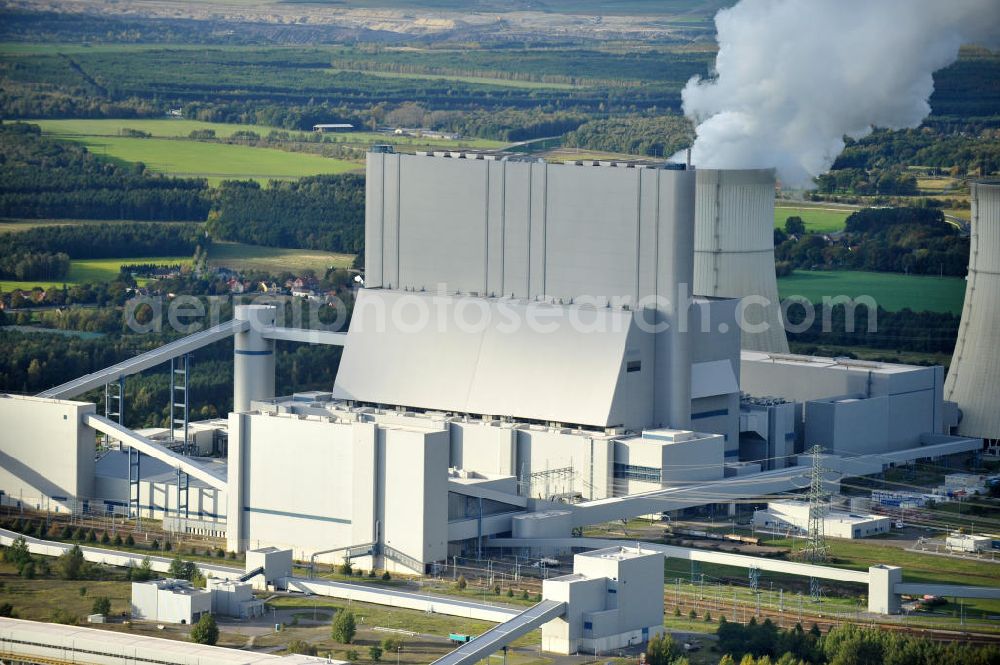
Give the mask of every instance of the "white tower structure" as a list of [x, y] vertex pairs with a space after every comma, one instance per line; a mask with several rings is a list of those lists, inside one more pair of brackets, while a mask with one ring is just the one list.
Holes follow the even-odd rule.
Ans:
[[776, 282], [773, 239], [775, 175], [773, 169], [721, 170], [700, 168], [696, 172], [696, 200], [694, 294], [704, 296], [742, 298], [741, 308], [744, 313], [740, 319], [748, 324], [741, 332], [741, 348], [755, 351], [785, 353], [789, 350], [782, 317]]
[[277, 307], [270, 305], [236, 305], [233, 318], [250, 323], [248, 330], [237, 333], [234, 337], [234, 411], [248, 411], [252, 400], [270, 399], [275, 396], [275, 366], [274, 341], [262, 337], [263, 329], [275, 327]]
[[945, 386], [945, 399], [957, 402], [963, 414], [958, 431], [963, 435], [1000, 440], [1000, 330], [1000, 181], [976, 183], [971, 185], [972, 206], [970, 256], [964, 305], [957, 341]]

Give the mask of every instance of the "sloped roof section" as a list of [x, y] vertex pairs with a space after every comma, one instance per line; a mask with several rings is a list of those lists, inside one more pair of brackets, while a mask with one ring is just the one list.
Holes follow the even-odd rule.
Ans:
[[614, 413], [613, 399], [624, 361], [629, 330], [635, 325], [631, 311], [580, 305], [564, 305], [508, 299], [444, 295], [365, 288], [359, 293], [334, 389], [335, 398], [417, 408], [503, 416], [602, 427], [621, 423], [622, 414]]

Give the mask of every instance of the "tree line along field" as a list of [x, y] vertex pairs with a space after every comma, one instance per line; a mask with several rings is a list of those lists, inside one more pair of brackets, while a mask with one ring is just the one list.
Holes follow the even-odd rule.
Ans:
[[[209, 247], [208, 266], [225, 267], [241, 271], [259, 271], [275, 274], [287, 271], [295, 274], [310, 269], [321, 276], [329, 268], [350, 268], [355, 255], [300, 249], [291, 249], [259, 246], [233, 242], [216, 242]], [[29, 290], [36, 287], [47, 289], [86, 283], [102, 283], [115, 281], [122, 265], [142, 264], [191, 266], [192, 256], [157, 256], [116, 259], [91, 259], [71, 260], [69, 272], [66, 279], [57, 281], [31, 280], [24, 281], [0, 280], [0, 291], [9, 292], [15, 289]]]
[[114, 281], [119, 274], [122, 265], [137, 264], [176, 265], [190, 265], [193, 257], [187, 256], [157, 256], [120, 259], [89, 259], [71, 260], [69, 271], [65, 279], [56, 281], [32, 280], [21, 281], [5, 280], [0, 281], [0, 290], [8, 292], [17, 289], [29, 290], [36, 287], [47, 289], [86, 283], [104, 283]]
[[846, 296], [854, 298], [867, 295], [875, 299], [878, 305], [889, 311], [897, 311], [907, 308], [915, 312], [925, 311], [961, 313], [965, 290], [965, 280], [960, 277], [941, 277], [881, 272], [843, 271], [799, 271], [778, 279], [779, 295], [783, 299], [793, 296], [801, 296], [814, 303], [821, 303], [824, 297]]

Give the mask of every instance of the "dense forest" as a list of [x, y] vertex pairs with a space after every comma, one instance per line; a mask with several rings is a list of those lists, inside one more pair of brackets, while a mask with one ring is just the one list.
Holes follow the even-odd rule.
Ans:
[[933, 208], [900, 207], [896, 208], [869, 208], [856, 211], [847, 218], [845, 232], [834, 237], [818, 234], [799, 234], [789, 237], [783, 232], [776, 232], [775, 258], [780, 271], [787, 272], [787, 268], [818, 269], [844, 269], [936, 275], [964, 276], [967, 270], [969, 242], [956, 227], [946, 222], [941, 211]]
[[598, 120], [591, 120], [565, 136], [563, 146], [608, 152], [666, 158], [691, 145], [694, 139], [694, 130], [690, 121], [683, 116], [674, 114], [665, 114], [654, 116], [640, 116], [634, 115]]
[[207, 230], [214, 238], [277, 247], [293, 247], [354, 253], [362, 251], [364, 238], [364, 178], [356, 173], [336, 176], [313, 176], [290, 182], [274, 182], [266, 189], [251, 181], [226, 181], [219, 188], [216, 206], [210, 213]]
[[[97, 158], [83, 147], [42, 137], [38, 125], [0, 124], [0, 142], [4, 146], [0, 156], [0, 216], [23, 218], [52, 218], [204, 221], [210, 206], [207, 184], [202, 180], [173, 178], [148, 173], [140, 163], [129, 169]], [[52, 251], [64, 251], [55, 247], [43, 248]]]
[[818, 192], [825, 194], [850, 194], [862, 196], [912, 196], [919, 193], [915, 175], [906, 172], [899, 166], [884, 168], [842, 168], [819, 175], [815, 180]]
[[896, 131], [878, 130], [866, 137], [856, 140], [848, 139], [844, 150], [833, 163], [833, 170], [854, 169], [864, 170], [883, 169], [907, 165], [918, 165], [936, 167], [946, 171], [954, 170], [959, 174], [971, 172], [980, 169], [990, 172], [1000, 167], [1000, 129], [984, 129], [975, 133], [946, 133], [928, 127]]

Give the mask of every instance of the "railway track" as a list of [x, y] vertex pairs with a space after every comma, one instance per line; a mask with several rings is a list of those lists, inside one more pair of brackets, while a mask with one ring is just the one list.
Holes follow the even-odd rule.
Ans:
[[[755, 607], [745, 601], [739, 601], [733, 614], [733, 605], [690, 595], [682, 595], [679, 606], [684, 617], [693, 608], [699, 618], [703, 618], [706, 612], [710, 612], [715, 620], [724, 615], [730, 620], [747, 620], [751, 617], [771, 619], [773, 623], [782, 628], [793, 628], [796, 623], [802, 623], [803, 627], [811, 626], [814, 622], [825, 634], [833, 627], [850, 623], [857, 625], [874, 627], [883, 630], [907, 634], [945, 642], [958, 641], [971, 644], [1000, 644], [1000, 634], [981, 633], [968, 631], [908, 626], [893, 622], [886, 622], [871, 618], [828, 617], [820, 613], [803, 611], [800, 616], [798, 608], [788, 608], [782, 612], [774, 608], [762, 606], [758, 614]], [[675, 601], [674, 593], [665, 593], [664, 597], [666, 606], [672, 606]], [[667, 623], [668, 627], [671, 619], [668, 615]]]

